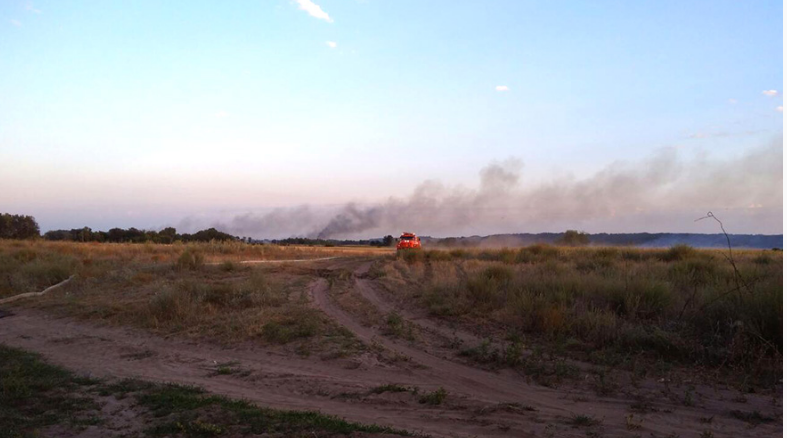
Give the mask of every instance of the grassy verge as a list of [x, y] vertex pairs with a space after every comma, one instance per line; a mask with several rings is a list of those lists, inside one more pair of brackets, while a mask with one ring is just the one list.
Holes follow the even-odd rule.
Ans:
[[91, 425], [99, 431], [109, 426], [111, 414], [101, 414], [101, 398], [111, 397], [131, 401], [129, 407], [136, 412], [139, 429], [127, 432], [150, 437], [206, 437], [259, 435], [319, 437], [340, 436], [373, 436], [377, 434], [412, 435], [404, 431], [376, 425], [366, 425], [347, 421], [337, 417], [309, 411], [290, 411], [262, 408], [248, 402], [209, 394], [198, 388], [172, 384], [157, 384], [134, 380], [126, 380], [110, 383], [80, 377], [62, 368], [47, 364], [36, 354], [0, 345], [0, 437], [38, 437], [43, 428], [56, 427], [60, 430], [78, 431]]

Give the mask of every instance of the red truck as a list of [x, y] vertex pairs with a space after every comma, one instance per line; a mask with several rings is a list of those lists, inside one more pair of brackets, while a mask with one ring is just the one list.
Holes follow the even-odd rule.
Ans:
[[418, 237], [413, 233], [407, 232], [403, 232], [399, 239], [396, 246], [397, 250], [408, 249], [421, 249], [421, 244], [420, 237]]

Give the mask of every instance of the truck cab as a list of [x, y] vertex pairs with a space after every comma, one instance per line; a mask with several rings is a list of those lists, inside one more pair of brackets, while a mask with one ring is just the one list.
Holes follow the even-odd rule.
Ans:
[[421, 242], [420, 238], [413, 233], [409, 232], [403, 232], [399, 239], [396, 246], [397, 250], [408, 249], [421, 249]]

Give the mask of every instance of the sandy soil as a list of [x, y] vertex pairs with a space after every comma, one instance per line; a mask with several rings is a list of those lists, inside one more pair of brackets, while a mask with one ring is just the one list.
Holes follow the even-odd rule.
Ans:
[[[578, 384], [555, 389], [528, 383], [524, 377], [510, 370], [488, 371], [452, 359], [445, 351], [430, 351], [429, 343], [413, 343], [382, 336], [378, 327], [368, 327], [337, 305], [324, 278], [315, 278], [308, 287], [313, 304], [373, 348], [389, 350], [404, 360], [382, 364], [373, 353], [342, 360], [296, 357], [252, 344], [228, 348], [206, 343], [156, 337], [140, 330], [103, 326], [54, 317], [36, 310], [14, 308], [14, 315], [0, 319], [0, 342], [44, 354], [50, 361], [93, 376], [129, 377], [197, 385], [215, 393], [251, 400], [261, 405], [278, 408], [316, 410], [360, 422], [381, 424], [437, 436], [548, 436], [565, 437], [604, 436], [608, 437], [667, 436], [696, 437], [709, 430], [714, 437], [753, 437], [782, 436], [782, 396], [747, 395], [744, 404], [734, 391], [696, 385], [692, 403], [680, 403], [680, 398], [665, 396], [665, 386], [653, 381], [638, 392], [652, 392], [647, 413], [632, 412], [631, 407], [636, 401], [627, 390], [612, 396], [600, 396]], [[339, 259], [324, 263], [320, 270], [352, 269], [355, 291], [383, 314], [402, 307], [389, 301], [365, 275], [369, 261]], [[419, 395], [408, 393], [370, 394], [371, 388], [390, 383], [418, 387], [421, 394], [442, 387], [449, 391], [445, 402], [437, 406], [419, 403]], [[458, 338], [473, 344], [479, 337], [404, 310], [400, 313], [414, 324], [435, 336]], [[754, 426], [729, 415], [732, 410], [761, 413], [776, 420]], [[231, 362], [243, 373], [215, 375], [217, 364]], [[591, 416], [601, 422], [592, 426], [573, 425], [571, 420], [579, 415]]]

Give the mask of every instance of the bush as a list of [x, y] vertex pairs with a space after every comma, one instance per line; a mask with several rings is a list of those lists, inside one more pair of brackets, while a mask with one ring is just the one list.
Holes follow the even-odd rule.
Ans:
[[696, 256], [697, 252], [694, 248], [688, 245], [684, 244], [678, 244], [673, 246], [666, 251], [660, 256], [663, 261], [671, 262], [683, 260]]
[[400, 258], [409, 264], [423, 262], [425, 258], [424, 251], [420, 249], [402, 249], [397, 252], [397, 257]]
[[486, 269], [479, 275], [472, 279], [468, 280], [467, 287], [468, 294], [471, 301], [474, 306], [479, 306], [480, 309], [487, 309], [491, 307], [495, 301], [502, 297], [501, 290], [513, 279], [513, 272], [509, 267], [500, 265], [492, 265]]
[[587, 233], [574, 230], [567, 230], [556, 242], [561, 245], [574, 246], [583, 246], [589, 244], [590, 240], [589, 236]]
[[270, 342], [278, 344], [285, 344], [299, 339], [311, 337], [318, 332], [318, 322], [314, 315], [310, 317], [303, 317], [307, 315], [291, 315], [280, 321], [270, 321], [264, 324], [262, 328], [262, 335], [264, 339]]
[[523, 249], [542, 261], [545, 260], [558, 258], [560, 255], [560, 249], [551, 245], [543, 244], [535, 244], [527, 247]]
[[203, 254], [195, 250], [191, 249], [187, 249], [182, 252], [177, 261], [176, 265], [178, 269], [183, 270], [197, 270], [201, 268], [204, 264], [204, 258]]
[[467, 250], [461, 249], [454, 249], [449, 252], [449, 253], [453, 259], [465, 259], [469, 257], [469, 254]]
[[443, 387], [441, 387], [433, 392], [428, 393], [423, 395], [419, 398], [419, 403], [424, 404], [434, 405], [438, 405], [442, 404], [447, 397], [448, 393]]
[[755, 264], [762, 265], [769, 265], [773, 262], [773, 258], [769, 255], [764, 252], [754, 258], [753, 261]]
[[228, 260], [221, 263], [220, 268], [222, 271], [229, 272], [235, 271], [237, 268], [236, 264], [231, 261]]
[[482, 278], [489, 280], [500, 282], [507, 282], [512, 280], [514, 275], [512, 269], [508, 267], [504, 266], [496, 265], [492, 265], [484, 270], [481, 275]]
[[441, 250], [430, 250], [425, 252], [425, 259], [431, 261], [451, 261], [452, 256], [449, 252]]

